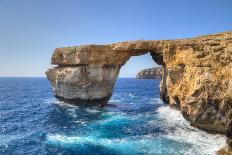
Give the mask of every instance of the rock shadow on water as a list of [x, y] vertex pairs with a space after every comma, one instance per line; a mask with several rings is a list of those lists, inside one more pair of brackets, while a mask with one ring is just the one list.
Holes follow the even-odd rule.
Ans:
[[109, 96], [99, 99], [87, 100], [77, 99], [79, 98], [73, 99], [66, 99], [62, 97], [56, 95], [55, 97], [61, 101], [65, 102], [66, 104], [70, 104], [76, 106], [89, 107], [94, 106], [101, 107], [106, 106], [111, 96], [110, 94]]
[[47, 119], [45, 123], [45, 125], [48, 125], [49, 127], [49, 131], [55, 131], [53, 132], [60, 131], [67, 132], [68, 130], [73, 131], [71, 130], [76, 130], [89, 124], [94, 123], [94, 121], [97, 121], [100, 117], [101, 119], [101, 111], [99, 111], [97, 107], [91, 107], [93, 108], [77, 106], [72, 106], [61, 103], [55, 104], [51, 104], [50, 110], [47, 115]]

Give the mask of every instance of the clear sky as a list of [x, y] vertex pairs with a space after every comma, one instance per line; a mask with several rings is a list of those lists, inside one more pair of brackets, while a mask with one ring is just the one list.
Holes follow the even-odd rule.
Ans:
[[[50, 65], [50, 59], [53, 51], [56, 47], [71, 46], [83, 44], [102, 44], [128, 40], [147, 39], [170, 39], [190, 37], [205, 34], [232, 30], [232, 0], [138, 0], [0, 0], [0, 76], [45, 76], [44, 72]], [[141, 69], [151, 67], [155, 65], [150, 56], [148, 55], [131, 58], [123, 68], [120, 73], [120, 77], [133, 77]]]

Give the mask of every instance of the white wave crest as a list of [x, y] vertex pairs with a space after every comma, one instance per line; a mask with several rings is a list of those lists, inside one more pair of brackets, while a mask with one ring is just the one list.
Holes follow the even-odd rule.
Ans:
[[174, 132], [170, 132], [165, 136], [168, 138], [184, 143], [188, 143], [193, 144], [194, 148], [193, 147], [191, 152], [186, 152], [186, 154], [193, 154], [193, 152], [192, 151], [201, 150], [202, 154], [213, 154], [225, 145], [226, 141], [225, 140], [225, 136], [217, 134], [210, 134], [191, 126], [189, 122], [184, 119], [182, 115], [179, 111], [168, 106], [163, 106], [165, 107], [161, 107], [157, 110], [159, 117], [165, 121], [166, 126], [170, 127], [174, 127], [178, 128]]
[[92, 107], [93, 108], [86, 108], [86, 111], [93, 114], [101, 112], [100, 110], [99, 112], [99, 110]]
[[[99, 138], [92, 136], [86, 136], [81, 137], [75, 136], [71, 136], [71, 137], [57, 134], [59, 135], [48, 135], [47, 138], [47, 144], [52, 145], [58, 146], [62, 146], [64, 148], [69, 148], [67, 149], [74, 148], [79, 148], [83, 149], [83, 146], [87, 146], [94, 145], [94, 147], [99, 145], [104, 147], [105, 148], [110, 151], [116, 151], [116, 154], [134, 155], [135, 154], [152, 154], [150, 155], [157, 154], [166, 154], [163, 152], [167, 153], [167, 149], [161, 146], [163, 142], [162, 142], [161, 138], [155, 138], [151, 136], [141, 137], [134, 137], [117, 139], [113, 139]], [[113, 152], [108, 152], [111, 153]]]

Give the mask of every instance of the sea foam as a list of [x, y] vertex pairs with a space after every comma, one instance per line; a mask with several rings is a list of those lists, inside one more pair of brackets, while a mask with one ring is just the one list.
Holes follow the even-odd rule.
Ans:
[[[150, 134], [134, 136], [130, 136], [123, 138], [105, 138], [99, 137], [101, 131], [97, 129], [93, 132], [88, 133], [88, 135], [83, 135], [71, 136], [59, 134], [47, 134], [47, 145], [57, 146], [68, 149], [72, 148], [79, 149], [83, 149], [83, 147], [94, 147], [100, 146], [110, 151], [115, 151], [120, 154], [184, 154], [195, 155], [202, 154], [208, 155], [212, 154], [219, 149], [225, 145], [225, 137], [217, 134], [213, 135], [197, 129], [191, 126], [189, 122], [186, 121], [178, 110], [173, 109], [168, 106], [163, 106], [157, 109], [157, 118], [165, 124], [164, 128], [169, 129], [175, 126], [175, 130], [168, 130], [167, 134], [163, 134], [156, 136]], [[131, 116], [118, 113], [111, 113], [112, 117], [109, 117], [104, 120], [96, 122], [96, 126], [103, 126], [118, 123], [129, 120]], [[141, 113], [137, 116], [139, 120], [142, 115]], [[157, 119], [149, 122], [152, 125]], [[136, 118], [131, 117], [132, 120]]]
[[166, 137], [183, 143], [188, 143], [193, 144], [194, 147], [190, 150], [189, 151], [191, 152], [186, 152], [186, 154], [193, 154], [193, 152], [199, 150], [200, 153], [201, 151], [201, 154], [213, 154], [218, 150], [224, 146], [225, 146], [226, 141], [225, 140], [225, 136], [218, 134], [210, 134], [191, 126], [189, 122], [184, 119], [182, 115], [179, 111], [168, 106], [165, 106], [158, 108], [157, 112], [158, 112], [159, 117], [165, 121], [166, 126], [172, 127], [171, 126], [177, 127], [176, 128], [175, 132], [168, 132], [168, 136], [167, 134]]

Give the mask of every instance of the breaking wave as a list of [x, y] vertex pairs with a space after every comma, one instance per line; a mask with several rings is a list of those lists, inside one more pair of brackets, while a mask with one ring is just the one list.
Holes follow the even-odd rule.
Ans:
[[[157, 125], [157, 122], [162, 122], [161, 129], [162, 127], [164, 131], [157, 134], [150, 133], [140, 134], [141, 133], [129, 134], [133, 132], [134, 128], [127, 127], [129, 122], [134, 123], [141, 119], [145, 119], [146, 117], [146, 113], [144, 114], [129, 115], [116, 112], [105, 113], [103, 114], [108, 116], [103, 119], [96, 122], [90, 126], [95, 130], [85, 135], [81, 135], [75, 136], [76, 135], [54, 134], [48, 134], [46, 144], [52, 146], [59, 147], [65, 149], [73, 149], [77, 152], [82, 152], [82, 150], [91, 150], [95, 149], [99, 152], [103, 152], [107, 150], [114, 153], [119, 154], [183, 154], [196, 155], [200, 154], [204, 155], [208, 155], [212, 154], [219, 149], [225, 145], [225, 137], [221, 135], [212, 135], [197, 129], [191, 126], [183, 117], [179, 111], [171, 108], [167, 106], [162, 106], [157, 109], [155, 113], [151, 113], [147, 115], [154, 115], [153, 119], [147, 122], [150, 126], [152, 128]], [[120, 138], [120, 136], [104, 136], [104, 131], [108, 134], [108, 130], [103, 128], [113, 127], [112, 130], [123, 127], [129, 131], [128, 135]], [[122, 135], [126, 133], [121, 132]]]

